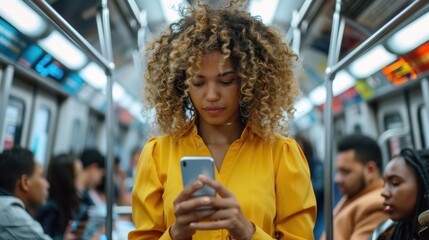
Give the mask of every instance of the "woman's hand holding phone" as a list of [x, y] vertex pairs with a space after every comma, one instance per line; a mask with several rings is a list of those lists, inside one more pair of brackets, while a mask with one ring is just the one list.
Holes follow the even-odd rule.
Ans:
[[190, 239], [196, 230], [190, 227], [191, 223], [203, 221], [216, 212], [216, 209], [204, 209], [198, 210], [196, 209], [202, 206], [210, 206], [211, 198], [215, 198], [213, 197], [204, 196], [200, 197], [195, 197], [194, 194], [205, 185], [199, 180], [198, 180], [185, 187], [184, 189], [178, 196], [173, 203], [174, 205], [174, 210], [176, 221], [170, 228], [169, 232], [172, 239], [176, 240], [186, 239]]
[[[174, 206], [176, 218], [176, 223], [171, 226], [170, 231], [170, 236], [174, 239], [188, 239], [194, 234], [196, 230], [206, 230], [227, 229], [232, 237], [239, 239], [246, 239], [254, 233], [254, 225], [244, 217], [239, 204], [234, 195], [218, 182], [202, 175], [200, 175], [197, 181], [185, 188], [179, 195], [174, 202]], [[216, 191], [218, 197], [193, 197], [194, 192], [203, 187], [204, 185], [208, 185]], [[212, 207], [211, 209], [197, 210], [195, 209], [202, 206], [208, 206]]]

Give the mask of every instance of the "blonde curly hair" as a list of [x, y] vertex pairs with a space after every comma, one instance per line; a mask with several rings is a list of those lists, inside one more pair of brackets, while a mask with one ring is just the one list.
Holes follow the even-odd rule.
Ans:
[[242, 121], [265, 139], [272, 138], [275, 131], [286, 132], [288, 121], [292, 119], [294, 110], [293, 105], [295, 99], [300, 92], [294, 76], [294, 62], [299, 58], [282, 39], [281, 34], [273, 27], [264, 25], [260, 19], [252, 16], [247, 12], [228, 8], [216, 9], [206, 6], [181, 9], [182, 19], [170, 25], [169, 30], [161, 35], [149, 45], [147, 51], [149, 55], [145, 77], [146, 81], [145, 94], [148, 106], [156, 109], [156, 122], [162, 132], [171, 134], [175, 138], [179, 138], [188, 132], [187, 126], [197, 115], [194, 111], [188, 95], [189, 84], [199, 71], [199, 65], [203, 56], [214, 51], [219, 51], [224, 55], [224, 59], [231, 58], [237, 74], [241, 92], [240, 107]]

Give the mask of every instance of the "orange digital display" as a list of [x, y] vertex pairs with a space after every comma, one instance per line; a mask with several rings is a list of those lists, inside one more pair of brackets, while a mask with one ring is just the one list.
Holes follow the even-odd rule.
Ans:
[[393, 85], [400, 85], [406, 82], [411, 79], [415, 79], [417, 76], [416, 72], [414, 70], [407, 61], [406, 62], [404, 58], [399, 58], [397, 61], [382, 69], [382, 73], [391, 81]]
[[412, 52], [403, 57], [410, 64], [417, 74], [419, 74], [429, 70], [429, 42], [426, 42], [426, 43], [422, 45], [416, 49]]

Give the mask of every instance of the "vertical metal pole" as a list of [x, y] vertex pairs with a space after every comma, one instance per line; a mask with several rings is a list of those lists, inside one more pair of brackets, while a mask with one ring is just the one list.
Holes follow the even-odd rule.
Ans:
[[2, 74], [0, 71], [0, 76], [2, 79], [0, 82], [0, 142], [0, 152], [2, 152], [4, 147], [3, 142], [3, 137], [4, 139], [3, 133], [5, 121], [7, 105], [10, 89], [11, 88], [14, 71], [14, 67], [12, 65], [8, 65]]
[[[112, 91], [113, 83], [112, 73], [106, 71], [107, 79], [106, 93], [107, 101], [107, 130], [107, 138], [106, 169], [107, 170], [106, 177], [106, 214], [107, 212], [105, 225], [107, 240], [112, 240], [113, 222], [113, 167], [114, 143], [115, 136], [114, 127], [114, 115]], [[113, 61], [113, 54], [111, 38], [109, 12], [107, 0], [101, 0], [101, 7], [97, 13], [97, 22], [100, 40], [100, 43], [103, 56], [109, 61]]]
[[[421, 86], [422, 92], [424, 105], [426, 113], [426, 117], [427, 115], [429, 118], [429, 81], [427, 77], [421, 80]], [[427, 148], [429, 147], [429, 143], [427, 142], [426, 141], [426, 146], [422, 146], [423, 148]]]
[[301, 38], [301, 34], [299, 18], [299, 12], [296, 10], [294, 10], [292, 16], [292, 20], [291, 25], [293, 29], [292, 48], [295, 53], [298, 54], [300, 53]]
[[[335, 75], [327, 74], [325, 77], [326, 97], [324, 113], [325, 127], [325, 153], [324, 166], [325, 174], [324, 178], [325, 184], [325, 224], [326, 224], [325, 228], [326, 240], [333, 240], [333, 217], [332, 213], [333, 189], [332, 173], [333, 169], [333, 148], [332, 144], [333, 140], [333, 108], [332, 110], [333, 95], [332, 86]], [[326, 72], [338, 61], [341, 44], [342, 36], [345, 24], [340, 15], [342, 0], [336, 0], [335, 9], [333, 16], [332, 27], [328, 59], [328, 67]]]

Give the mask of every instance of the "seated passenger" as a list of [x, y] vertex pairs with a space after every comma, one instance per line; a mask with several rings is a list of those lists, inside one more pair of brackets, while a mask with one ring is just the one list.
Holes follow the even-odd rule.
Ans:
[[99, 197], [96, 192], [96, 187], [100, 184], [105, 173], [105, 158], [98, 150], [94, 149], [87, 149], [82, 152], [80, 157], [83, 167], [83, 183], [84, 187], [83, 200], [84, 203], [89, 206], [94, 205], [102, 205], [103, 201]]
[[97, 193], [96, 188], [102, 181], [103, 177], [105, 173], [105, 157], [97, 149], [91, 148], [83, 151], [80, 157], [83, 165], [83, 184], [85, 189], [82, 196], [83, 207], [88, 209], [89, 217], [85, 230], [82, 237], [84, 239], [91, 239], [104, 225], [104, 220], [106, 216], [106, 209], [105, 200]]
[[81, 161], [74, 155], [70, 154], [61, 154], [51, 159], [49, 164], [47, 178], [50, 184], [49, 196], [48, 203], [43, 207], [39, 211], [36, 218], [41, 224], [46, 233], [50, 235], [54, 239], [61, 239], [67, 227], [70, 223], [78, 214], [80, 210], [81, 198], [81, 192], [83, 188], [82, 176], [83, 170]]
[[[337, 148], [336, 166], [337, 172], [335, 177], [335, 181], [338, 185], [343, 196], [336, 206], [333, 212], [333, 239], [338, 240], [366, 240], [380, 223], [388, 219], [388, 215], [383, 210], [383, 198], [380, 196], [384, 182], [381, 176], [382, 160], [381, 149], [375, 140], [366, 136], [357, 134], [353, 134], [344, 137], [339, 140]], [[323, 234], [321, 239], [326, 239]]]
[[131, 194], [129, 194], [126, 184], [127, 175], [126, 171], [122, 168], [121, 163], [121, 161], [119, 157], [115, 157], [114, 174], [114, 183], [118, 190], [118, 195], [117, 204], [121, 206], [131, 206]]
[[[405, 148], [389, 162], [385, 169], [384, 178], [386, 182], [381, 195], [384, 197], [384, 209], [389, 215], [391, 220], [396, 221], [396, 226], [394, 226], [393, 231], [390, 237], [376, 229], [373, 234], [373, 239], [408, 239], [419, 240], [428, 239], [423, 230], [419, 236], [420, 225], [418, 221], [419, 214], [429, 209], [429, 150], [417, 152], [409, 148]], [[385, 232], [389, 232], [388, 228]]]
[[142, 149], [141, 147], [135, 147], [132, 152], [128, 170], [127, 188], [129, 192], [131, 192], [134, 184], [134, 180], [136, 172], [137, 164], [139, 160]]
[[7, 150], [0, 154], [0, 239], [52, 239], [45, 234], [40, 224], [28, 213], [34, 211], [39, 207], [45, 204], [48, 194], [49, 184], [43, 176], [43, 168], [34, 158], [33, 153], [26, 149], [15, 147], [15, 148]]
[[[124, 181], [125, 183], [126, 174], [122, 167], [121, 166], [119, 157], [115, 157], [114, 160], [113, 184], [113, 193], [114, 201], [113, 199], [114, 204], [119, 205], [125, 205], [129, 206], [131, 205], [131, 201], [130, 197], [127, 196], [127, 191]], [[101, 183], [96, 187], [96, 191], [101, 200], [104, 202], [106, 201], [105, 190], [107, 182], [107, 176], [105, 175], [102, 179]]]

